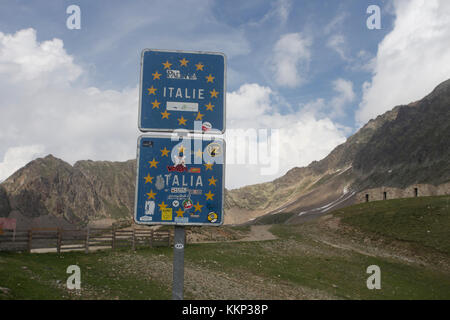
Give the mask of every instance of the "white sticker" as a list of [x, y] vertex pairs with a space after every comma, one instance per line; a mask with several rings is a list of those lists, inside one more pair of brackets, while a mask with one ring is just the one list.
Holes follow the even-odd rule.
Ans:
[[167, 102], [166, 109], [172, 111], [183, 111], [194, 112], [198, 112], [198, 103], [184, 102]]
[[155, 202], [153, 201], [146, 201], [145, 204], [145, 215], [153, 215], [154, 213], [155, 206]]

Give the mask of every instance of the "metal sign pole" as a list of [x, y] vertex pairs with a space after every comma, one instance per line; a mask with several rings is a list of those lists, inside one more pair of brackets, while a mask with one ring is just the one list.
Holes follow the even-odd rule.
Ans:
[[183, 300], [184, 276], [184, 258], [185, 236], [185, 226], [175, 226], [174, 235], [174, 246], [173, 269], [173, 285], [172, 300]]

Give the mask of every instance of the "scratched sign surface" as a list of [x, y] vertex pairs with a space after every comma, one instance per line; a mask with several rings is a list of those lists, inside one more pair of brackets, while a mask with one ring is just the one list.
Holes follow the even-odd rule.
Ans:
[[211, 53], [180, 51], [167, 51], [146, 49], [142, 51], [141, 64], [139, 128], [142, 132], [154, 131], [170, 131], [181, 128], [186, 129], [192, 132], [221, 133], [225, 132], [225, 108], [226, 60], [224, 55], [220, 53]]
[[138, 160], [136, 192], [135, 222], [139, 224], [207, 225], [212, 226], [218, 226], [223, 223], [224, 172], [225, 146], [223, 139], [216, 136], [179, 137], [168, 134], [149, 134], [138, 138]]

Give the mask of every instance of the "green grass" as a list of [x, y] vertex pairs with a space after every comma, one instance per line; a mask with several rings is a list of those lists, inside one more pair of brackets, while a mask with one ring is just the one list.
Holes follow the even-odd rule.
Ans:
[[[302, 251], [287, 248], [267, 251], [267, 247], [289, 241], [298, 241], [291, 235], [297, 232], [290, 226], [278, 226], [278, 232], [290, 234], [289, 240], [285, 239], [259, 243], [232, 243], [187, 245], [185, 255], [186, 261], [199, 265], [213, 272], [217, 270], [233, 275], [241, 272], [253, 274], [275, 282], [287, 282], [292, 284], [321, 290], [339, 298], [350, 299], [450, 299], [450, 277], [444, 274], [386, 259], [370, 257], [355, 253], [345, 256], [334, 256], [307, 254]], [[72, 264], [80, 266], [82, 273], [82, 287], [89, 287], [95, 294], [87, 296], [91, 299], [170, 299], [170, 292], [164, 284], [153, 281], [116, 270], [102, 261], [111, 251], [93, 253], [86, 255], [82, 253], [46, 254], [34, 254], [4, 253], [0, 254], [0, 286], [12, 289], [11, 295], [3, 298], [14, 299], [57, 299], [78, 298], [69, 295], [66, 291], [55, 286], [56, 281], [64, 284], [68, 276], [65, 272], [67, 267]], [[365, 271], [367, 267], [373, 264], [380, 266], [382, 273], [382, 290], [367, 290], [366, 285], [367, 275]], [[172, 250], [168, 248], [140, 249], [136, 254], [144, 256], [151, 255], [162, 255], [172, 258]]]
[[89, 254], [71, 252], [58, 255], [57, 253], [39, 254], [13, 253], [0, 253], [0, 287], [9, 288], [12, 292], [7, 296], [0, 294], [0, 299], [59, 299], [78, 298], [70, 295], [64, 287], [69, 276], [66, 272], [68, 265], [78, 265], [81, 270], [81, 287], [90, 290], [87, 294], [89, 299], [169, 299], [171, 294], [161, 283], [124, 274], [119, 270], [114, 270], [102, 260], [113, 252], [108, 251]]
[[[201, 261], [202, 265], [214, 270], [220, 270], [229, 273], [235, 273], [241, 271], [249, 272], [274, 281], [285, 281], [297, 285], [321, 290], [339, 298], [350, 299], [450, 299], [450, 277], [444, 274], [407, 265], [387, 259], [369, 257], [361, 254], [354, 253], [347, 256], [328, 256], [305, 254], [306, 252], [286, 249], [273, 251], [268, 256], [265, 243], [242, 243], [238, 244], [225, 244], [221, 245], [207, 244], [192, 245], [187, 248], [186, 259], [197, 264]], [[382, 290], [367, 290], [366, 281], [369, 276], [366, 272], [367, 267], [371, 265], [379, 265], [382, 271]], [[289, 226], [278, 226], [278, 232], [296, 234], [296, 229]], [[290, 235], [291, 240], [297, 238]]]
[[[316, 240], [317, 232], [329, 232], [327, 240], [339, 242], [342, 230], [333, 231], [322, 229], [316, 220], [300, 225], [274, 225], [271, 230], [279, 239], [260, 242], [229, 242], [187, 245], [185, 255], [186, 265], [196, 266], [212, 274], [219, 271], [238, 281], [248, 279], [250, 275], [260, 277], [266, 282], [281, 286], [299, 287], [317, 290], [328, 296], [346, 299], [450, 299], [450, 273], [444, 269], [439, 269], [430, 264], [408, 263], [392, 257], [369, 256], [355, 251], [336, 248]], [[111, 263], [110, 257], [130, 259], [130, 250], [123, 249], [115, 252], [103, 251], [87, 254], [82, 253], [46, 254], [0, 253], [0, 287], [12, 289], [9, 295], [0, 294], [1, 299], [170, 299], [170, 285], [155, 276], [141, 277], [141, 269], [125, 270]], [[441, 257], [449, 256], [449, 212], [447, 204], [448, 197], [425, 197], [421, 198], [390, 200], [360, 204], [333, 212], [335, 216], [340, 217], [343, 224], [347, 224], [379, 239], [394, 239], [426, 249], [409, 253], [417, 254], [437, 251]], [[77, 296], [63, 288], [67, 278], [66, 269], [72, 263], [81, 267], [83, 295]], [[146, 258], [172, 259], [173, 249], [162, 247], [150, 249], [140, 249], [133, 255], [145, 264]], [[369, 265], [378, 265], [381, 270], [381, 290], [369, 290], [366, 286], [367, 275], [366, 270]], [[228, 229], [238, 231], [246, 231], [250, 227], [246, 226]], [[186, 289], [186, 298], [197, 298], [190, 293]], [[354, 241], [363, 241], [355, 236]], [[172, 272], [171, 267], [164, 272]]]
[[334, 212], [334, 215], [342, 218], [342, 222], [358, 228], [362, 231], [397, 240], [406, 241], [437, 250], [444, 253], [450, 254], [450, 196], [438, 196], [436, 197], [423, 197], [369, 202], [348, 207]]

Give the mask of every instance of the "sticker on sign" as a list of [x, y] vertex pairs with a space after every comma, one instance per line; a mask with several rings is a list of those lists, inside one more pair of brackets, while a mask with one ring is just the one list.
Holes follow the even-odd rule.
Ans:
[[181, 111], [198, 112], [198, 103], [178, 102], [167, 102], [166, 109], [172, 111]]

